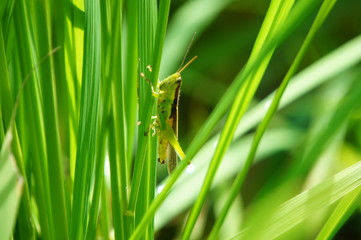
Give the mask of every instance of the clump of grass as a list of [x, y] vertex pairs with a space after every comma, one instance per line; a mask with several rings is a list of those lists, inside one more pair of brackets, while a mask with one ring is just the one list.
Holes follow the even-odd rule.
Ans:
[[[354, 38], [336, 45], [330, 40], [328, 49], [321, 54], [314, 50], [319, 36], [323, 42], [328, 38], [321, 35], [330, 30], [324, 22], [336, 23], [332, 15], [342, 14], [342, 10], [334, 9], [335, 0], [272, 1], [266, 6], [257, 7], [229, 1], [203, 0], [189, 1], [177, 7], [178, 1], [66, 1], [64, 5], [53, 1], [8, 0], [0, 2], [0, 145], [0, 216], [8, 221], [0, 226], [0, 239], [155, 239], [155, 232], [162, 236], [162, 227], [177, 217], [178, 224], [172, 233], [174, 238], [189, 239], [230, 239], [289, 238], [297, 237], [327, 239], [335, 235], [358, 206], [360, 195], [359, 133], [352, 134], [352, 128], [360, 129], [358, 101], [361, 91], [359, 63], [361, 59], [361, 39], [357, 31]], [[197, 35], [190, 55], [199, 55], [199, 60], [184, 72], [180, 116], [180, 143], [186, 150], [186, 156], [171, 176], [165, 178], [163, 166], [157, 166], [157, 137], [146, 135], [157, 104], [148, 82], [138, 76], [143, 73], [152, 85], [176, 70], [195, 31]], [[239, 24], [235, 21], [220, 28], [216, 27], [220, 19], [227, 18], [223, 13], [238, 6], [262, 17], [262, 22]], [[186, 218], [180, 214], [191, 207], [190, 213]], [[216, 67], [208, 67], [217, 59]], [[308, 223], [311, 216], [315, 221]]]

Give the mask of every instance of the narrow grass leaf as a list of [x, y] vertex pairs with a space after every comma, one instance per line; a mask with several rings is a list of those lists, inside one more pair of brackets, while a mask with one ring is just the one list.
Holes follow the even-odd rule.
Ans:
[[18, 172], [16, 167], [16, 163], [13, 155], [11, 151], [12, 135], [12, 131], [10, 128], [7, 133], [3, 143], [1, 147], [0, 156], [0, 177], [1, 181], [0, 186], [0, 215], [2, 219], [6, 219], [0, 226], [0, 239], [10, 239], [14, 228], [20, 200], [22, 195], [23, 181]]
[[[63, 173], [63, 164], [61, 155], [62, 151], [60, 141], [60, 134], [58, 118], [58, 114], [55, 72], [54, 60], [53, 55], [50, 55], [48, 61], [44, 61], [41, 68], [39, 68], [39, 79], [41, 84], [42, 104], [43, 116], [46, 144], [46, 150], [48, 162], [48, 179], [49, 181], [53, 220], [54, 222], [54, 233], [55, 239], [63, 239], [68, 238], [68, 229], [67, 216], [65, 204], [64, 182]], [[53, 47], [50, 40], [52, 31], [51, 24], [52, 24], [51, 17], [52, 16], [50, 2], [48, 2], [35, 4], [34, 13], [35, 16], [45, 16], [45, 22], [43, 18], [35, 18], [35, 30], [37, 33], [34, 39], [35, 44], [36, 44], [37, 56], [46, 56]]]
[[353, 191], [341, 199], [339, 203], [337, 205], [332, 214], [328, 219], [326, 223], [321, 230], [316, 239], [321, 240], [332, 239], [335, 234], [337, 231], [346, 221], [357, 208], [361, 199], [361, 188], [360, 188]]
[[266, 239], [275, 239], [288, 231], [318, 211], [331, 205], [341, 198], [354, 191], [361, 185], [361, 162], [358, 162], [319, 184], [305, 191], [281, 205], [270, 215], [265, 224], [263, 229], [259, 229], [255, 226], [245, 232], [236, 236], [231, 239], [247, 239], [255, 237]]
[[84, 239], [85, 233], [88, 222], [89, 210], [89, 203], [91, 176], [93, 172], [95, 157], [95, 139], [98, 126], [100, 83], [100, 61], [101, 57], [100, 20], [100, 10], [99, 1], [86, 0], [85, 3], [85, 28], [84, 51], [83, 75], [81, 101], [78, 140], [78, 149], [77, 153], [73, 196], [72, 213], [70, 236], [71, 239]]

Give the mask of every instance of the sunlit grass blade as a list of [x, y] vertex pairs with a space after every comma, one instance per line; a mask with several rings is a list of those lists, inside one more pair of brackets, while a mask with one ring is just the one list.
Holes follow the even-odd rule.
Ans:
[[126, 49], [125, 56], [126, 68], [124, 68], [124, 109], [126, 119], [127, 155], [128, 166], [131, 166], [133, 162], [133, 157], [135, 146], [134, 146], [136, 134], [137, 112], [137, 91], [138, 69], [138, 45], [136, 44], [139, 40], [138, 39], [138, 31], [139, 27], [138, 23], [139, 19], [138, 5], [138, 1], [127, 0], [126, 5], [127, 30], [126, 39]]
[[358, 188], [342, 198], [329, 218], [324, 226], [321, 230], [316, 239], [319, 240], [328, 239], [332, 239], [335, 234], [337, 231], [345, 222], [356, 209], [359, 205], [359, 203], [361, 199], [361, 193], [360, 188]]
[[[54, 225], [54, 235], [55, 239], [63, 239], [68, 237], [68, 221], [65, 203], [63, 164], [61, 156], [62, 152], [60, 140], [60, 134], [58, 118], [58, 113], [56, 87], [55, 68], [53, 55], [49, 55], [49, 60], [42, 63], [43, 67], [39, 68], [39, 79], [41, 84], [42, 106], [46, 145], [45, 144], [48, 162], [48, 175], [50, 194], [51, 198], [52, 214]], [[43, 19], [36, 19], [36, 26], [38, 26], [35, 30], [37, 33], [34, 40], [37, 51], [37, 56], [46, 56], [49, 51], [53, 48], [51, 41], [50, 43], [52, 28], [51, 14], [52, 16], [50, 2], [41, 3], [41, 6], [34, 4], [34, 15], [39, 16], [45, 16], [46, 21]]]
[[15, 225], [16, 215], [18, 210], [19, 204], [21, 198], [23, 183], [22, 178], [20, 177], [16, 167], [14, 156], [11, 151], [12, 135], [12, 129], [10, 128], [6, 135], [1, 147], [0, 156], [0, 177], [1, 181], [0, 186], [0, 216], [5, 219], [0, 226], [0, 239], [10, 239]]
[[[27, 119], [27, 128], [23, 128], [22, 136], [27, 136], [25, 143], [27, 151], [23, 154], [29, 158], [24, 161], [30, 161], [34, 172], [34, 180], [36, 189], [34, 193], [37, 205], [39, 212], [39, 220], [42, 231], [42, 235], [46, 238], [55, 238], [54, 219], [49, 181], [48, 168], [48, 162], [46, 144], [44, 120], [41, 101], [42, 101], [40, 86], [40, 72], [34, 71], [27, 86], [24, 90], [24, 102], [26, 102], [28, 107], [24, 109], [24, 115]], [[32, 11], [30, 9], [31, 4], [26, 1], [16, 1], [14, 8], [14, 23], [20, 27], [15, 29], [15, 39], [22, 39], [22, 44], [17, 44], [20, 56], [20, 68], [16, 70], [21, 72], [20, 79], [24, 79], [27, 74], [37, 63], [39, 59], [36, 49], [37, 40], [34, 39], [32, 34], [34, 29], [32, 27], [30, 17]]]
[[286, 202], [277, 208], [264, 223], [265, 229], [260, 229], [255, 226], [255, 229], [251, 229], [231, 239], [254, 239], [254, 237], [258, 238], [273, 239], [280, 236], [297, 225], [316, 212], [329, 206], [344, 196], [356, 190], [361, 184], [361, 163], [358, 162], [319, 184], [305, 191]]
[[130, 185], [130, 169], [128, 165], [131, 162], [127, 158], [127, 150], [126, 133], [127, 129], [124, 108], [124, 78], [122, 64], [122, 33], [123, 5], [122, 1], [107, 1], [103, 11], [109, 14], [106, 25], [108, 29], [102, 29], [106, 34], [104, 46], [108, 45], [105, 52], [110, 54], [104, 58], [107, 60], [104, 70], [109, 71], [108, 76], [111, 86], [110, 97], [111, 95], [112, 119], [110, 122], [109, 141], [109, 154], [111, 181], [113, 221], [114, 231], [116, 238], [126, 238], [130, 233], [132, 228], [127, 225], [131, 226], [133, 222], [131, 218], [128, 222], [130, 214], [126, 214], [128, 206], [129, 194], [128, 190]]
[[[149, 131], [148, 127], [150, 122], [151, 116], [155, 102], [155, 98], [151, 94], [151, 89], [144, 79], [140, 79], [140, 88], [139, 92], [140, 96], [139, 108], [140, 110], [139, 115], [141, 123], [138, 135], [138, 146], [139, 148], [137, 152], [133, 175], [132, 190], [130, 201], [130, 210], [136, 209], [135, 203], [138, 202], [138, 214], [136, 219], [136, 223], [140, 222], [143, 216], [148, 210], [148, 206], [154, 197], [154, 191], [149, 190], [155, 188], [155, 152], [154, 150], [156, 138], [152, 138], [147, 142], [150, 136], [146, 137], [144, 135], [145, 132]], [[158, 17], [157, 14], [155, 2], [147, 2], [149, 3], [142, 2], [139, 4], [140, 28], [140, 33], [139, 38], [141, 47], [139, 51], [140, 59], [139, 71], [144, 73], [151, 80], [152, 84], [156, 84], [158, 80], [159, 70], [163, 46], [168, 19], [170, 5], [170, 1], [160, 1]], [[147, 231], [147, 236], [152, 237], [152, 231]], [[152, 72], [147, 68], [150, 62]], [[142, 188], [147, 191], [138, 191]], [[147, 38], [149, 41], [144, 42]], [[143, 182], [142, 187], [139, 186]], [[142, 199], [143, 203], [138, 199]], [[149, 151], [146, 153], [146, 148]], [[142, 228], [142, 231], [147, 230]]]
[[[106, 221], [104, 225], [108, 230], [108, 218], [107, 209], [100, 208], [105, 205], [106, 197], [102, 193], [108, 192], [108, 189], [104, 182], [104, 181], [108, 175], [104, 176], [106, 155], [108, 145], [107, 144], [109, 126], [112, 122], [112, 116], [111, 111], [112, 107], [111, 96], [112, 81], [109, 75], [112, 69], [111, 64], [112, 60], [109, 54], [110, 50], [112, 47], [110, 43], [111, 39], [109, 37], [111, 33], [109, 31], [111, 26], [109, 26], [112, 15], [106, 13], [109, 6], [110, 2], [106, 1], [101, 6], [101, 27], [102, 39], [101, 44], [102, 48], [101, 57], [101, 80], [101, 87], [100, 100], [103, 106], [100, 110], [99, 128], [96, 137], [96, 149], [95, 166], [93, 174], [94, 178], [94, 186], [91, 194], [92, 198], [89, 216], [89, 222], [86, 231], [86, 239], [95, 239], [98, 223]], [[121, 203], [115, 195], [113, 200], [113, 204], [118, 205]], [[118, 225], [114, 224], [116, 227], [116, 233], [118, 237]], [[108, 233], [103, 232], [103, 236], [108, 236]], [[117, 211], [120, 216], [122, 211]], [[118, 188], [118, 184], [114, 187]], [[114, 215], [114, 217], [118, 217], [118, 215]]]
[[[10, 127], [12, 115], [14, 114], [14, 101], [18, 101], [14, 97], [11, 91], [11, 81], [7, 65], [8, 65], [5, 48], [5, 36], [3, 33], [2, 26], [0, 26], [0, 72], [2, 73], [0, 83], [0, 99], [2, 116], [3, 120], [0, 122], [4, 124], [1, 127], [3, 132]], [[13, 125], [13, 152], [21, 175], [25, 177], [25, 172], [24, 161], [22, 151], [20, 146], [19, 137], [16, 125]], [[27, 187], [27, 182], [25, 178], [24, 181], [26, 190], [24, 191], [26, 196], [23, 200], [28, 201], [29, 193]], [[18, 94], [22, 96], [23, 92], [23, 88], [22, 87]], [[29, 212], [25, 214], [23, 215], [29, 216]], [[18, 105], [19, 101], [15, 104]], [[28, 202], [24, 204], [30, 204]], [[26, 206], [29, 207], [30, 205]]]
[[73, 197], [71, 226], [70, 231], [70, 239], [84, 239], [85, 233], [89, 219], [89, 202], [91, 182], [94, 167], [96, 143], [96, 136], [98, 125], [100, 85], [100, 60], [101, 56], [100, 21], [100, 7], [98, 1], [87, 0], [85, 3], [85, 38], [84, 51], [83, 74], [82, 89], [80, 111], [79, 126], [75, 175]]
[[101, 194], [102, 188], [104, 184], [104, 169], [105, 161], [106, 143], [106, 139], [108, 131], [107, 127], [110, 119], [109, 108], [105, 108], [102, 112], [101, 120], [97, 136], [97, 145], [98, 147], [96, 151], [96, 159], [94, 171], [94, 188], [92, 194], [93, 198], [92, 199], [89, 216], [89, 222], [86, 231], [86, 239], [95, 239], [96, 233], [96, 229], [98, 218], [101, 198]]
[[69, 158], [70, 172], [70, 180], [74, 180], [75, 165], [77, 148], [77, 135], [78, 131], [79, 115], [81, 88], [82, 71], [83, 61], [84, 35], [84, 2], [80, 0], [75, 0], [71, 2], [66, 1], [65, 7], [65, 13], [66, 17], [64, 29], [64, 73], [66, 78], [63, 84], [66, 92], [67, 99], [64, 103], [68, 105], [63, 107], [67, 110], [68, 116], [64, 116], [64, 121], [68, 127], [68, 131], [63, 135], [67, 136], [66, 141], [63, 142], [63, 147]]
[[[138, 115], [140, 123], [138, 130], [138, 137], [137, 141], [138, 147], [135, 156], [131, 190], [129, 204], [129, 210], [134, 212], [138, 200], [144, 169], [150, 167], [149, 162], [155, 159], [148, 159], [147, 149], [149, 148], [148, 144], [148, 140], [144, 133], [148, 131], [149, 126], [155, 100], [151, 93], [151, 89], [146, 80], [138, 77], [139, 81], [139, 88], [138, 92], [139, 98], [139, 113]], [[151, 82], [156, 83], [157, 79], [151, 79], [150, 72], [147, 66], [152, 64], [152, 58], [154, 42], [155, 25], [157, 21], [155, 1], [140, 1], [138, 5], [139, 27], [139, 35], [138, 39], [139, 49], [139, 62], [138, 71], [144, 73]], [[155, 72], [156, 70], [156, 66], [151, 66]], [[144, 179], [146, 182], [143, 184], [150, 184]], [[154, 138], [152, 142], [156, 142]]]
[[124, 199], [124, 195], [121, 194], [119, 188], [120, 184], [118, 176], [119, 176], [116, 157], [115, 138], [114, 124], [111, 119], [109, 130], [109, 154], [110, 176], [111, 185], [112, 201], [112, 216], [114, 231], [114, 235], [116, 239], [125, 239], [125, 235], [127, 230], [125, 226], [125, 211], [127, 211], [123, 209], [124, 202], [126, 202], [126, 199]]

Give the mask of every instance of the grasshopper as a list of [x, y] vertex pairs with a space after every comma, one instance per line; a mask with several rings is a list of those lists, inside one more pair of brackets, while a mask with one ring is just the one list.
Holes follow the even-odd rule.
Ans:
[[177, 154], [182, 160], [185, 156], [185, 155], [178, 141], [178, 110], [180, 91], [182, 81], [181, 74], [182, 71], [198, 57], [196, 55], [182, 67], [182, 66], [173, 74], [162, 80], [157, 83], [156, 90], [152, 85], [152, 95], [158, 99], [157, 104], [157, 115], [154, 121], [150, 126], [155, 129], [158, 136], [158, 160], [161, 164], [168, 163], [168, 173], [171, 174], [177, 165]]

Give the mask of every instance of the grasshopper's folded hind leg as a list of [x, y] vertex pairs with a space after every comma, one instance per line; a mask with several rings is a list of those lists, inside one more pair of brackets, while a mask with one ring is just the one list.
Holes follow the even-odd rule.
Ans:
[[184, 159], [185, 155], [180, 145], [179, 144], [178, 140], [173, 130], [173, 129], [168, 126], [167, 126], [166, 130], [162, 131], [164, 135], [165, 135], [169, 142], [169, 143], [171, 146], [175, 151], [182, 161]]
[[162, 133], [162, 131], [160, 131], [158, 138], [159, 138], [158, 145], [158, 162], [162, 164], [164, 164], [166, 163], [167, 155], [167, 148], [169, 144], [167, 139], [166, 139]]
[[177, 155], [174, 149], [171, 144], [168, 144], [167, 148], [168, 158], [168, 162], [167, 166], [169, 175], [172, 173], [177, 166], [178, 162], [177, 157]]

